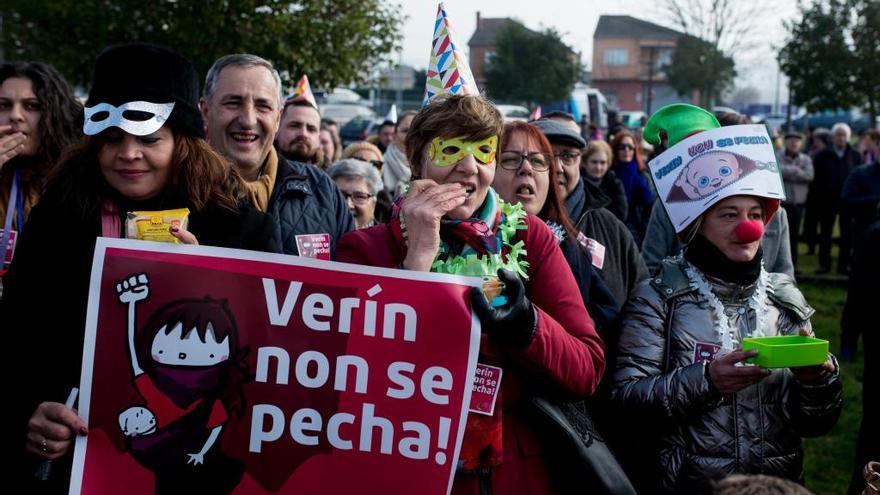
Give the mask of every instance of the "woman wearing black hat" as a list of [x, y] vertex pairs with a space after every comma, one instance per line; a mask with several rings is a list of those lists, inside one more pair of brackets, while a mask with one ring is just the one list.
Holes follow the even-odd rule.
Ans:
[[108, 48], [97, 58], [93, 85], [85, 110], [85, 141], [63, 158], [48, 184], [40, 203], [34, 208], [5, 281], [5, 292], [0, 311], [13, 348], [29, 359], [6, 375], [19, 377], [14, 386], [20, 386], [15, 402], [13, 437], [8, 443], [20, 478], [30, 478], [34, 460], [54, 459], [53, 479], [41, 484], [41, 490], [66, 492], [73, 435], [86, 434], [86, 426], [73, 410], [61, 404], [72, 387], [78, 386], [90, 269], [97, 236], [122, 237], [126, 212], [189, 208], [189, 231], [170, 229], [181, 242], [279, 252], [275, 223], [246, 204], [244, 185], [228, 163], [207, 145], [198, 105], [198, 82], [192, 63], [173, 51], [152, 45], [134, 44]]

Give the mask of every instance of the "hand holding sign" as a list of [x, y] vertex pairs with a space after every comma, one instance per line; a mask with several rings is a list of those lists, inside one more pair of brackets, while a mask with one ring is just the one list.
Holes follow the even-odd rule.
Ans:
[[525, 287], [521, 279], [512, 271], [500, 269], [497, 274], [505, 286], [503, 293], [507, 298], [507, 303], [493, 308], [484, 296], [483, 291], [479, 288], [472, 288], [472, 301], [474, 309], [480, 319], [482, 327], [491, 337], [515, 348], [526, 348], [534, 336], [537, 320], [536, 310], [525, 294]]
[[76, 434], [87, 435], [87, 429], [84, 421], [78, 416], [76, 411], [64, 404], [53, 402], [42, 402], [28, 421], [28, 428], [26, 449], [31, 454], [42, 459], [52, 460], [64, 456], [68, 451]]

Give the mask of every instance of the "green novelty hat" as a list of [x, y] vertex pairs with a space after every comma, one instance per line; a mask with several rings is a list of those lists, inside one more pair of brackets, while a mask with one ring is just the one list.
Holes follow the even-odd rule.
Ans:
[[649, 118], [643, 131], [643, 138], [650, 143], [655, 145], [661, 143], [660, 132], [665, 131], [668, 138], [668, 147], [672, 147], [680, 141], [691, 135], [704, 131], [722, 127], [713, 114], [702, 108], [689, 104], [677, 103], [668, 105], [660, 109]]

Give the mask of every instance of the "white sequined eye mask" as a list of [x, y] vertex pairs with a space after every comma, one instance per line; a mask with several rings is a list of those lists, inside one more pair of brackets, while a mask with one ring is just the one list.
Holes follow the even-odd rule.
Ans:
[[[160, 129], [166, 122], [175, 106], [175, 102], [160, 104], [143, 101], [135, 101], [123, 104], [117, 107], [107, 103], [100, 103], [94, 106], [85, 108], [85, 120], [83, 130], [86, 135], [95, 135], [112, 126], [116, 126], [130, 134], [138, 136], [148, 135]], [[132, 120], [125, 117], [126, 111], [147, 114], [149, 118], [142, 120]]]

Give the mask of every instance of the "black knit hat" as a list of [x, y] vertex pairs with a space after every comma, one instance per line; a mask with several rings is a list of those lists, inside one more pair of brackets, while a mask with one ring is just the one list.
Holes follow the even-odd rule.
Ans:
[[[133, 102], [149, 102], [153, 104], [173, 104], [173, 108], [167, 117], [160, 115], [154, 122], [166, 123], [177, 133], [201, 138], [205, 137], [202, 117], [198, 107], [199, 95], [199, 83], [195, 68], [191, 62], [176, 52], [161, 46], [143, 43], [134, 43], [109, 47], [99, 54], [96, 61], [92, 86], [86, 105], [86, 134], [95, 134], [102, 131], [101, 121], [112, 115], [112, 109], [94, 109], [95, 105], [106, 104], [116, 107]], [[140, 118], [131, 118], [136, 121], [157, 112], [140, 108], [131, 108], [123, 114], [126, 118], [130, 115], [139, 116], [129, 110], [139, 111]], [[91, 122], [93, 132], [88, 131]], [[111, 122], [107, 125], [118, 125]]]
[[569, 127], [555, 120], [545, 118], [530, 122], [541, 131], [551, 144], [559, 144], [582, 149], [586, 147], [586, 142], [581, 135], [576, 132]]

